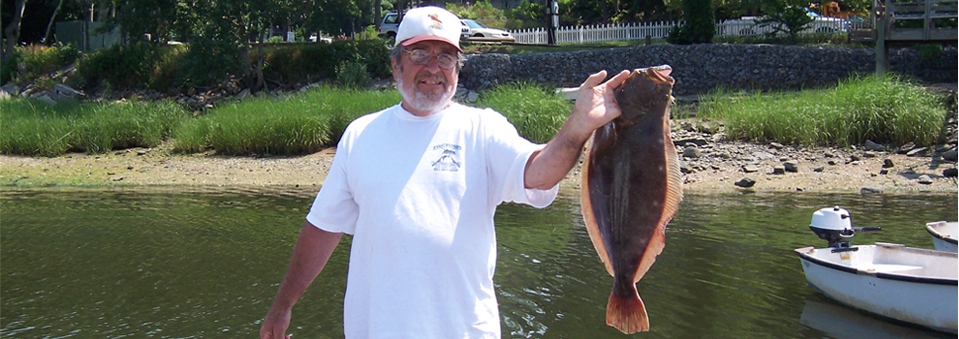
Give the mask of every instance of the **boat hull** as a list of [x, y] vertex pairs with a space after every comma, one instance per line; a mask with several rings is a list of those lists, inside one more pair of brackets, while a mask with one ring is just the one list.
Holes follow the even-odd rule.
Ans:
[[934, 246], [936, 250], [951, 252], [957, 252], [957, 238], [959, 238], [959, 222], [951, 222], [939, 221], [939, 222], [926, 223], [926, 230], [932, 237]]
[[909, 248], [901, 245], [880, 243], [875, 245], [856, 246], [856, 251], [833, 253], [831, 248], [817, 249], [810, 247], [795, 250], [800, 258], [809, 285], [818, 292], [842, 304], [887, 318], [939, 331], [957, 334], [957, 313], [959, 296], [957, 292], [957, 257], [955, 253]]

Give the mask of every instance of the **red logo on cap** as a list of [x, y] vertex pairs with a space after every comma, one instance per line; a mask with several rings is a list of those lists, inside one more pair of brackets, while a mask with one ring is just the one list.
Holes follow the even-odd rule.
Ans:
[[443, 29], [442, 25], [442, 21], [439, 19], [439, 15], [434, 13], [435, 14], [429, 14], [429, 16], [433, 22], [431, 26], [437, 29]]

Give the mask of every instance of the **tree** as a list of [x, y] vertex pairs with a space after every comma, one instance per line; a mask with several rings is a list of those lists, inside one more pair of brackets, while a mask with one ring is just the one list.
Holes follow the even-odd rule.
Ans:
[[790, 40], [795, 41], [801, 31], [807, 28], [814, 19], [807, 14], [806, 2], [802, 0], [766, 0], [765, 7], [767, 15], [757, 21], [758, 25], [772, 27], [773, 31], [772, 34], [777, 34], [783, 32], [787, 34]]
[[[193, 38], [200, 43], [218, 43], [232, 46], [240, 50], [240, 66], [243, 73], [243, 78], [251, 89], [258, 90], [265, 86], [262, 70], [264, 54], [260, 53], [254, 70], [250, 54], [253, 42], [262, 42], [273, 24], [288, 25], [288, 18], [287, 14], [292, 6], [290, 0], [197, 0], [201, 4], [198, 18], [203, 21], [196, 23], [201, 27], [200, 35]], [[263, 48], [260, 43], [258, 48]]]
[[710, 0], [683, 0], [683, 14], [684, 22], [682, 26], [675, 27], [670, 33], [668, 41], [672, 43], [683, 44], [710, 43], [715, 33], [715, 22]]
[[53, 13], [49, 21], [44, 35], [43, 42], [49, 45], [51, 42], [50, 38], [51, 30], [55, 23], [56, 17], [60, 10], [63, 4], [63, 0], [59, 0]]
[[644, 22], [668, 20], [671, 18], [670, 10], [666, 5], [665, 1], [661, 0], [624, 0], [620, 2], [622, 9], [622, 21], [627, 22]]
[[14, 9], [14, 15], [11, 21], [4, 29], [4, 34], [6, 38], [6, 42], [4, 50], [2, 54], [2, 61], [5, 63], [13, 53], [15, 47], [19, 41], [20, 30], [21, 22], [26, 2], [26, 0], [17, 0]]
[[190, 8], [190, 4], [184, 1], [152, 0], [116, 0], [118, 15], [105, 19], [110, 29], [119, 27], [127, 41], [140, 41], [147, 40], [160, 43], [180, 38], [184, 35], [189, 35], [193, 28], [192, 20], [196, 20], [195, 9]]
[[309, 22], [310, 26], [335, 35], [347, 35], [356, 31], [359, 26], [359, 22], [362, 14], [358, 2], [347, 0], [315, 0], [311, 9], [312, 14]]

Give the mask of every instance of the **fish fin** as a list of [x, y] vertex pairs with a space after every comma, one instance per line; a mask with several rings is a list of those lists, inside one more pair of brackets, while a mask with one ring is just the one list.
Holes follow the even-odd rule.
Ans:
[[683, 197], [681, 172], [679, 168], [679, 162], [675, 147], [669, 135], [669, 121], [666, 119], [664, 133], [664, 149], [666, 156], [666, 167], [667, 171], [666, 175], [667, 185], [666, 196], [663, 211], [657, 226], [650, 239], [645, 252], [641, 260], [634, 277], [634, 283], [640, 280], [654, 263], [656, 258], [663, 250], [665, 246], [665, 232], [666, 226], [672, 219], [678, 210], [681, 201]]
[[611, 326], [626, 334], [630, 334], [641, 331], [645, 332], [649, 331], [649, 326], [648, 315], [644, 304], [633, 284], [631, 295], [622, 296], [617, 294], [615, 286], [609, 298], [607, 308], [606, 319], [607, 325]]
[[600, 234], [593, 210], [590, 194], [587, 183], [589, 173], [588, 172], [590, 157], [590, 152], [592, 141], [591, 137], [586, 146], [586, 150], [584, 160], [581, 169], [581, 202], [580, 202], [582, 213], [587, 231], [595, 250], [605, 266], [608, 273], [613, 277], [614, 271], [607, 250]]
[[683, 198], [683, 182], [682, 175], [679, 164], [679, 160], [675, 146], [670, 136], [670, 126], [669, 119], [664, 119], [664, 146], [666, 155], [667, 183], [667, 193], [665, 201], [664, 211], [661, 220], [660, 226], [664, 232], [666, 224], [672, 220], [679, 208], [680, 203]]

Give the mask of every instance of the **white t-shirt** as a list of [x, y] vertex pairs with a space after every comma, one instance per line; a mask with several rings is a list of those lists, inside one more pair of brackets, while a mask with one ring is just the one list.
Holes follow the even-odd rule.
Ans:
[[531, 153], [543, 148], [519, 136], [514, 127], [498, 112], [469, 107], [454, 103], [449, 108], [426, 117], [415, 116], [398, 105], [357, 119], [349, 125], [340, 141], [328, 175], [307, 217], [310, 223], [326, 231], [353, 234], [344, 310], [345, 334], [349, 338], [500, 338], [499, 314], [492, 280], [496, 258], [496, 244], [492, 218], [498, 204], [512, 201], [542, 208], [554, 201], [558, 188], [540, 190], [524, 188], [524, 170]]

